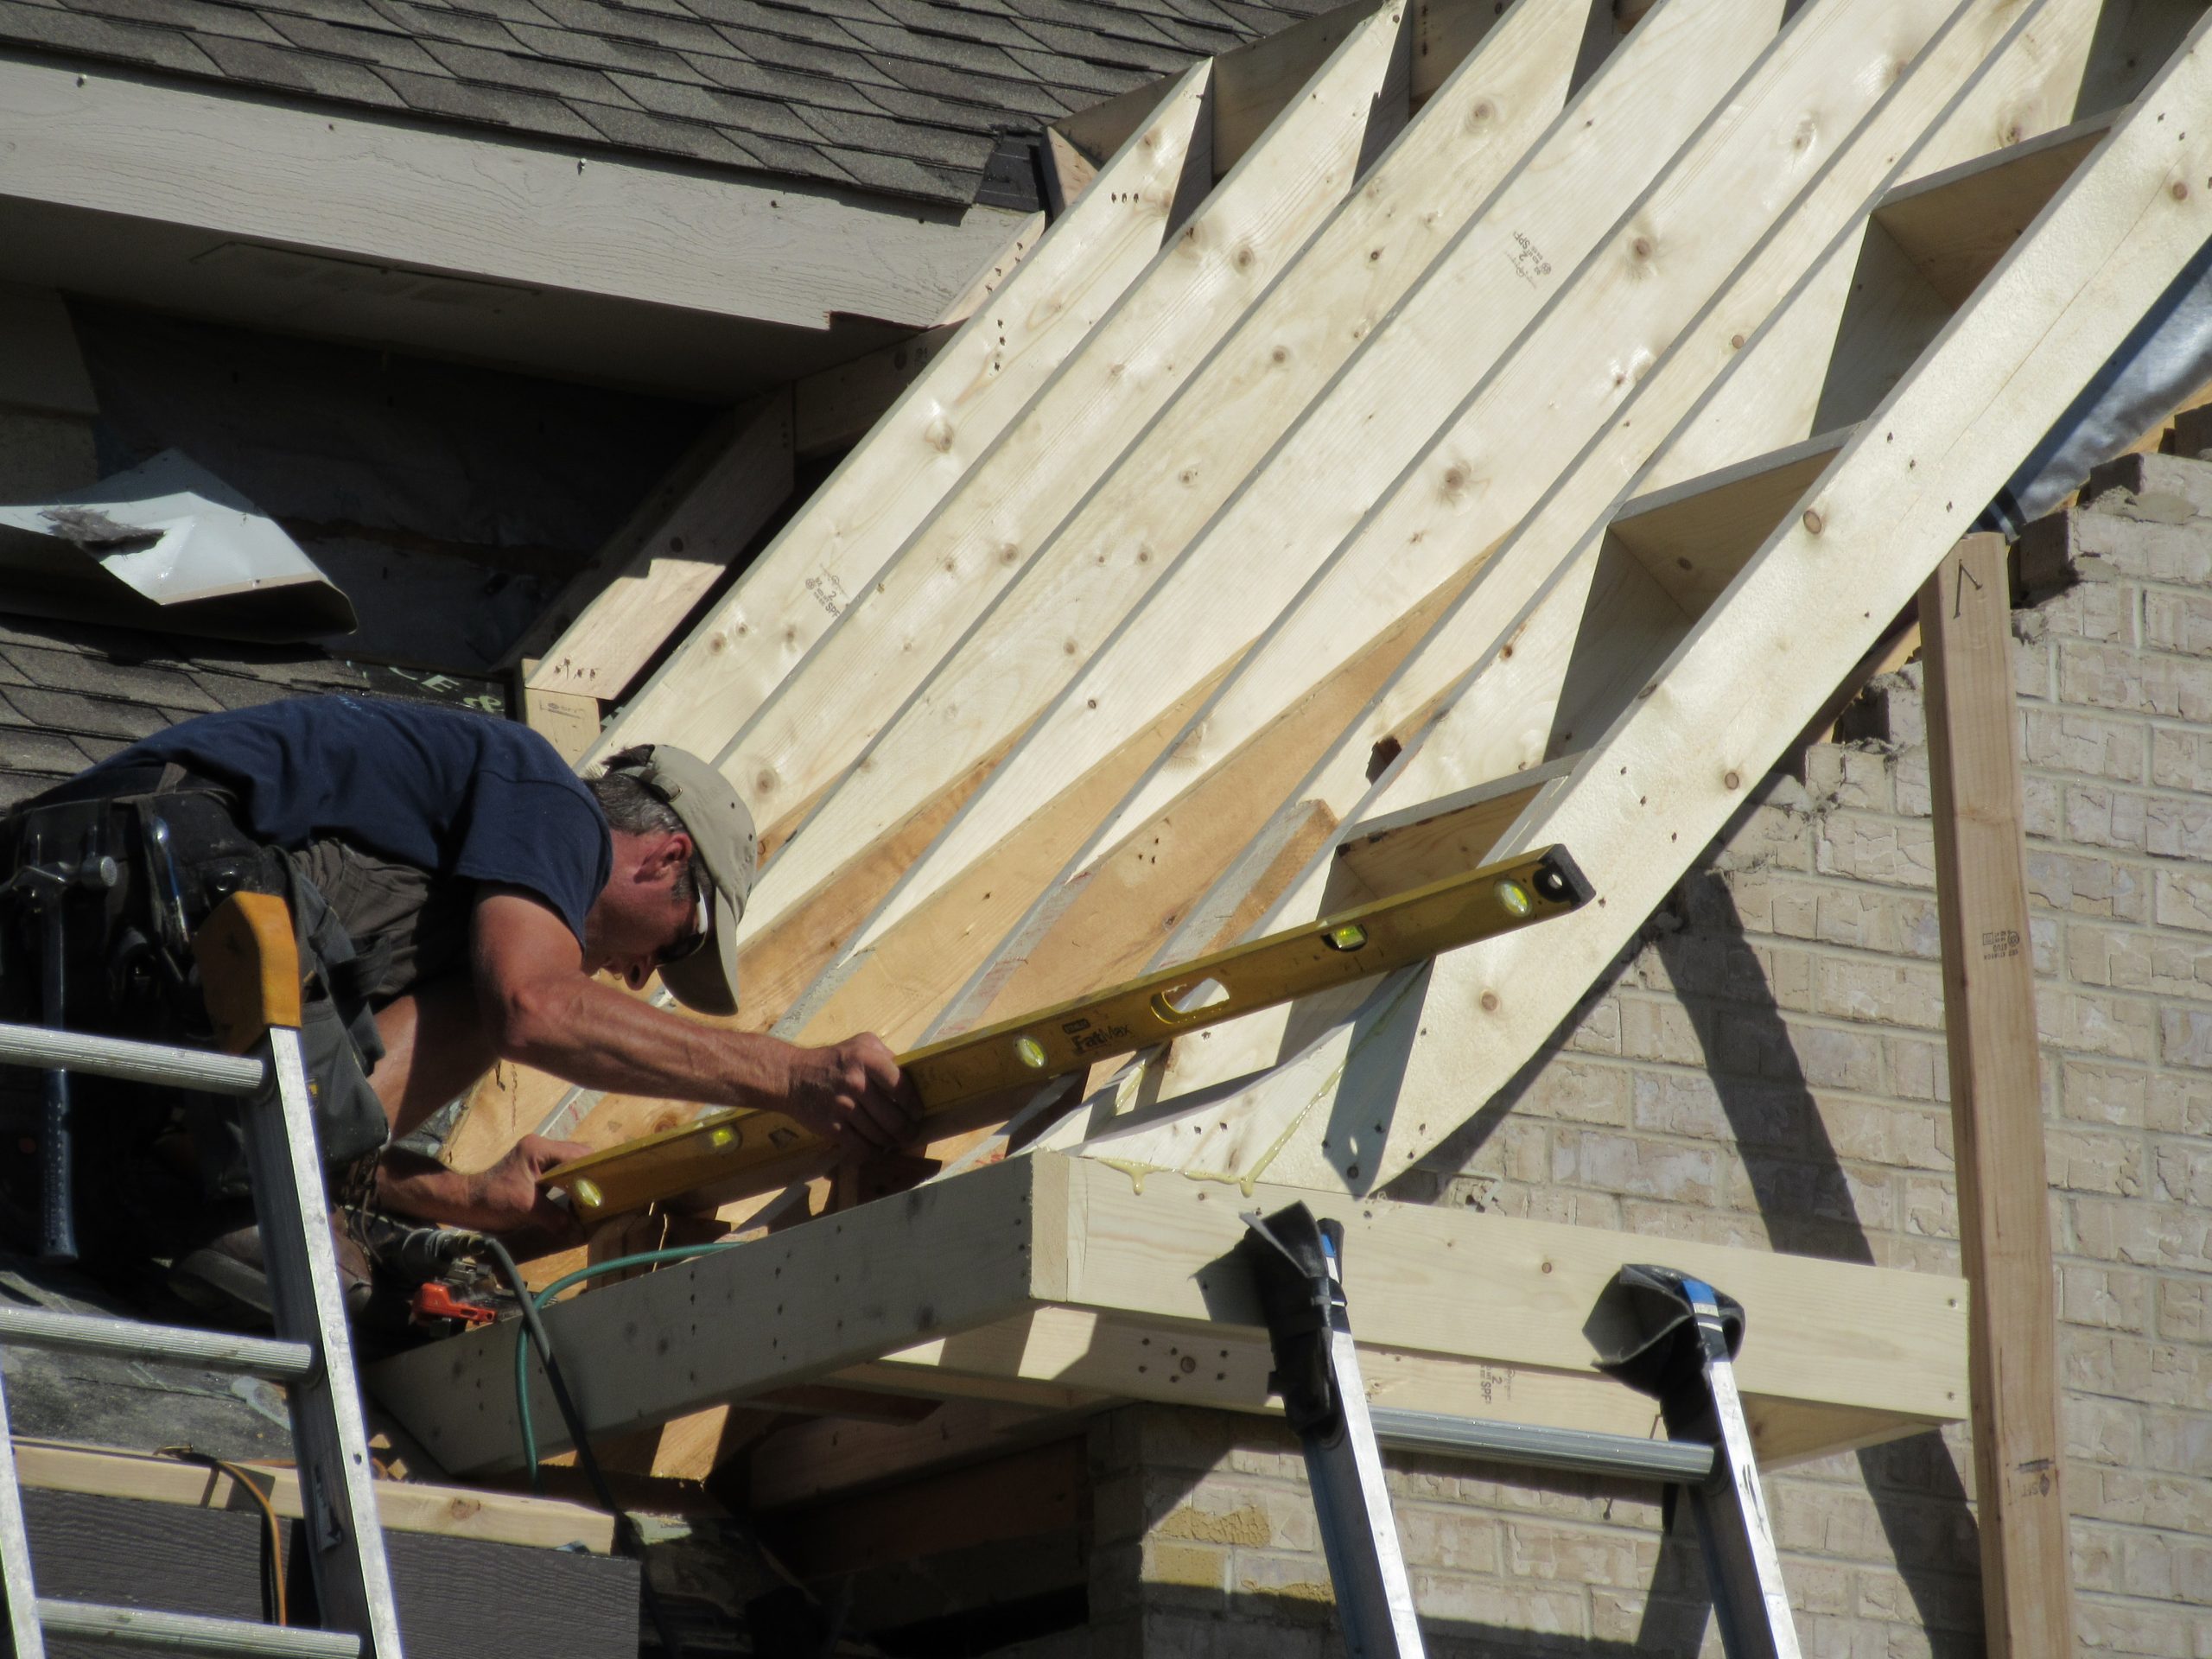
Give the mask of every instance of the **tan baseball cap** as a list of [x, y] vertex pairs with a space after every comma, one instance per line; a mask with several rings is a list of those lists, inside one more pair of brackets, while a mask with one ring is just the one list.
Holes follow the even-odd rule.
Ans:
[[751, 813], [728, 781], [700, 757], [670, 745], [645, 746], [628, 764], [609, 768], [630, 776], [674, 810], [696, 846], [695, 869], [702, 874], [711, 892], [702, 891], [709, 931], [705, 943], [692, 954], [660, 968], [661, 982], [681, 1003], [701, 1013], [728, 1015], [739, 1008], [736, 930], [756, 874], [757, 839]]

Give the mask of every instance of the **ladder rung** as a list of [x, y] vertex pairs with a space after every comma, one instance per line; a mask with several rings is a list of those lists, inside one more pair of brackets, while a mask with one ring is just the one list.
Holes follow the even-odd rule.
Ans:
[[168, 1361], [285, 1381], [312, 1376], [317, 1366], [314, 1347], [307, 1344], [35, 1308], [0, 1306], [0, 1344], [134, 1359]]
[[1695, 1484], [1711, 1475], [1714, 1448], [1702, 1442], [1656, 1440], [1590, 1431], [1562, 1429], [1377, 1407], [1370, 1411], [1375, 1436], [1384, 1446], [1437, 1455], [1472, 1457], [1504, 1463]]
[[30, 1026], [0, 1024], [0, 1064], [77, 1072], [231, 1095], [248, 1095], [260, 1087], [268, 1075], [264, 1060], [164, 1045], [145, 1043]]
[[219, 1656], [285, 1656], [291, 1659], [355, 1659], [361, 1650], [360, 1637], [351, 1633], [271, 1625], [251, 1622], [42, 1598], [37, 1602], [41, 1623], [49, 1636], [72, 1637], [122, 1649]]

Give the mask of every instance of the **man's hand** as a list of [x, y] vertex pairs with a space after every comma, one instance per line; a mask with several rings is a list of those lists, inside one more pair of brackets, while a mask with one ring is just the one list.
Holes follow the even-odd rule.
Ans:
[[539, 1186], [539, 1177], [555, 1166], [588, 1154], [593, 1149], [582, 1143], [550, 1140], [534, 1134], [524, 1136], [501, 1160], [472, 1177], [471, 1199], [477, 1218], [462, 1223], [486, 1233], [499, 1234], [538, 1229], [561, 1236], [569, 1230], [572, 1218], [565, 1207], [554, 1202]]
[[386, 1152], [378, 1169], [378, 1199], [386, 1208], [416, 1218], [496, 1235], [540, 1230], [559, 1239], [571, 1236], [575, 1226], [568, 1211], [541, 1192], [537, 1178], [555, 1165], [586, 1155], [592, 1148], [581, 1143], [554, 1141], [533, 1135], [525, 1136], [499, 1160], [481, 1172], [464, 1174], [423, 1158], [393, 1149]]
[[871, 1032], [826, 1047], [795, 1049], [791, 1057], [791, 1081], [787, 1098], [779, 1109], [831, 1141], [850, 1160], [880, 1151], [894, 1151], [910, 1143], [919, 1130], [920, 1102], [911, 1084], [903, 1079], [889, 1047]]

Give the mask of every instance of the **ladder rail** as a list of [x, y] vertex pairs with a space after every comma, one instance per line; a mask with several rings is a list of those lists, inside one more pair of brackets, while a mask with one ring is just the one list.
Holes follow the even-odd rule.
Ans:
[[342, 1298], [322, 1171], [297, 1030], [273, 1026], [267, 1031], [275, 1098], [254, 1102], [245, 1116], [254, 1193], [278, 1339], [312, 1344], [322, 1363], [289, 1390], [315, 1587], [325, 1622], [359, 1631], [372, 1659], [398, 1659], [402, 1651], [382, 1526], [373, 1497], [366, 1426], [355, 1380], [350, 1329]]
[[1672, 1484], [1696, 1485], [1710, 1478], [1716, 1461], [1713, 1446], [1699, 1441], [1639, 1439], [1632, 1436], [1461, 1417], [1393, 1408], [1371, 1407], [1369, 1414], [1376, 1438], [1383, 1447], [1434, 1456], [1465, 1458], [1571, 1472], [1652, 1480]]
[[20, 1346], [127, 1359], [154, 1359], [287, 1382], [310, 1376], [318, 1363], [315, 1350], [307, 1344], [62, 1312], [48, 1308], [0, 1306], [0, 1346]]
[[201, 965], [210, 1018], [234, 1052], [219, 1053], [42, 1027], [0, 1024], [0, 1062], [239, 1096], [254, 1207], [275, 1318], [275, 1341], [73, 1315], [50, 1309], [0, 1309], [0, 1342], [185, 1363], [271, 1377], [286, 1382], [310, 1566], [325, 1629], [308, 1630], [38, 1597], [23, 1515], [20, 1478], [0, 1385], [0, 1581], [11, 1652], [19, 1659], [45, 1659], [47, 1633], [122, 1648], [178, 1653], [299, 1655], [318, 1659], [401, 1659], [403, 1650], [330, 1218], [330, 1207], [300, 1035], [299, 964], [287, 906], [269, 895], [236, 893], [210, 915], [191, 943]]
[[[1424, 1650], [1381, 1459], [1382, 1445], [1439, 1455], [1657, 1480], [1688, 1489], [1727, 1659], [1802, 1659], [1732, 1363], [1732, 1332], [1740, 1340], [1742, 1310], [1702, 1281], [1664, 1268], [1624, 1268], [1621, 1278], [1675, 1292], [1671, 1318], [1629, 1355], [1600, 1360], [1601, 1368], [1661, 1400], [1661, 1415], [1675, 1439], [1652, 1440], [1369, 1406], [1342, 1281], [1342, 1227], [1294, 1204], [1270, 1216], [1246, 1214], [1247, 1233], [1235, 1252], [1251, 1271], [1275, 1367], [1269, 1381], [1301, 1443], [1348, 1653], [1354, 1659], [1422, 1659]], [[1693, 1382], [1684, 1382], [1679, 1344], [1694, 1343]]]
[[254, 1624], [250, 1622], [41, 1597], [36, 1602], [36, 1620], [52, 1635], [124, 1650], [217, 1656], [270, 1656], [272, 1659], [357, 1659], [362, 1651], [360, 1639], [351, 1633]]
[[0, 1023], [0, 1064], [54, 1071], [78, 1072], [127, 1081], [182, 1087], [205, 1092], [244, 1096], [261, 1089], [268, 1080], [267, 1063], [253, 1058], [33, 1026]]

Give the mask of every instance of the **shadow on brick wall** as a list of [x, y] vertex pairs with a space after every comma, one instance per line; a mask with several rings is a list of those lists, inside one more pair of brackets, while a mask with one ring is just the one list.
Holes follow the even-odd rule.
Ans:
[[[1758, 970], [1738, 909], [1724, 880], [1694, 876], [1669, 903], [1682, 925], [1657, 933], [1654, 945], [1710, 1063], [1707, 1072], [1732, 1129], [1759, 1215], [1775, 1249], [1873, 1264], [1875, 1254], [1852, 1205], [1849, 1183], [1800, 1063], [1789, 1025]], [[1936, 1658], [1974, 1659], [1984, 1651], [1979, 1607], [1979, 1534], [1967, 1492], [1941, 1434], [1932, 1430], [1858, 1452], [1857, 1461], [1897, 1573]], [[1736, 995], [1698, 997], [1681, 988], [1719, 982]], [[1727, 963], [1716, 982], [1712, 958], [1716, 944]], [[1789, 1132], [1777, 1134], [1778, 1116]]]
[[[1434, 1198], [1435, 1169], [1464, 1167], [1510, 1115], [1597, 1003], [1618, 988], [1643, 949], [1654, 950], [1708, 1061], [1705, 1069], [1741, 1160], [1758, 1214], [1775, 1249], [1872, 1265], [1876, 1256], [1852, 1201], [1851, 1186], [1798, 1058], [1791, 1030], [1764, 977], [1725, 879], [1701, 873], [1686, 881], [1529, 1064], [1428, 1160], [1384, 1194], [1421, 1202]], [[1929, 1431], [1855, 1453], [1874, 1520], [1896, 1567], [1896, 1583], [1853, 1592], [1853, 1605], [1832, 1610], [1842, 1615], [1910, 1619], [1924, 1630], [1934, 1659], [1978, 1659], [1984, 1650], [1980, 1606], [1978, 1529], [1957, 1467], [1940, 1433]], [[1682, 1624], [1682, 1597], [1701, 1627], [1709, 1603], [1685, 1516], [1668, 1541], [1669, 1554], [1688, 1548], [1688, 1574], [1677, 1591], [1654, 1583], [1647, 1626], [1624, 1651], [1694, 1653], [1696, 1631]], [[1855, 1567], [1879, 1567], [1847, 1538], [1834, 1547]], [[1878, 1605], [1882, 1592], [1894, 1588], [1910, 1607]], [[1546, 1651], [1542, 1647], [1493, 1648], [1491, 1651]], [[1733, 824], [1717, 842], [1728, 845]]]

